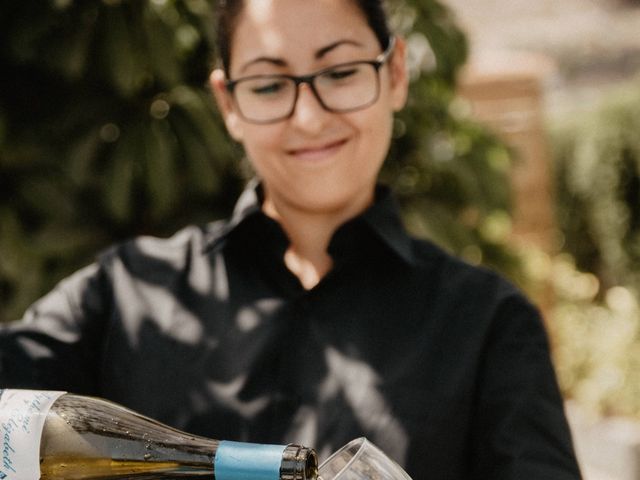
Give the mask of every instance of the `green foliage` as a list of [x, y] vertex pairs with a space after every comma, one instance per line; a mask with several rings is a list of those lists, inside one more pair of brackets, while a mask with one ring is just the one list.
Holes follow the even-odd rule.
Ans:
[[597, 273], [605, 287], [626, 284], [633, 288], [636, 294], [640, 293], [640, 187], [640, 97], [640, 82], [636, 81], [627, 87], [610, 95], [598, 108], [579, 118], [556, 125], [553, 132], [559, 192], [560, 222], [566, 239], [565, 249], [574, 256], [580, 269]]
[[466, 104], [455, 97], [454, 86], [457, 71], [467, 58], [467, 40], [457, 26], [453, 14], [440, 3], [432, 1], [394, 2], [391, 7], [397, 30], [407, 38], [409, 49], [408, 59], [413, 79], [407, 107], [396, 117], [396, 132], [389, 160], [383, 172], [383, 179], [393, 186], [403, 207], [408, 225], [416, 235], [430, 238], [474, 263], [481, 263], [498, 269], [520, 283], [526, 283], [518, 255], [507, 246], [510, 229], [510, 191], [507, 175], [511, 162], [511, 153], [503, 143], [468, 118]]
[[550, 322], [556, 342], [555, 356], [560, 382], [565, 394], [576, 399], [583, 405], [599, 413], [632, 415], [640, 419], [640, 206], [640, 91], [637, 81], [608, 95], [600, 106], [587, 113], [553, 125], [551, 131], [554, 144], [559, 225], [565, 237], [564, 255], [555, 259], [549, 278], [554, 284], [557, 300]]
[[[0, 207], [0, 321], [18, 318], [25, 307], [67, 274], [90, 261], [98, 250], [118, 240], [141, 234], [165, 235], [188, 223], [202, 223], [228, 214], [243, 184], [240, 149], [229, 140], [206, 86], [215, 35], [213, 9], [207, 0], [24, 0], [0, 3]], [[454, 76], [466, 58], [467, 44], [450, 11], [436, 0], [398, 1], [390, 5], [397, 28], [408, 36], [413, 77], [411, 102], [397, 119], [394, 146], [382, 176], [397, 189], [412, 229], [477, 262], [483, 261], [515, 275], [517, 264], [505, 245], [509, 224], [506, 172], [510, 156], [500, 142], [456, 112], [464, 110], [454, 99]]]
[[243, 183], [236, 167], [237, 148], [230, 143], [206, 87], [214, 32], [213, 12], [206, 1], [65, 1], [47, 2], [4, 2], [0, 7], [0, 63], [4, 75], [0, 76], [0, 165], [3, 181], [0, 198], [0, 319], [13, 318], [56, 281], [90, 260], [96, 252], [111, 242], [144, 233], [167, 234], [188, 222], [200, 222], [226, 214]]

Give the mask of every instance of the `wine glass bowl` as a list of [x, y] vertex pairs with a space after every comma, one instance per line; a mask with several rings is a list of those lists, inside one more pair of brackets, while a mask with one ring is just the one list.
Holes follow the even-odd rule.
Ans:
[[371, 442], [364, 437], [360, 437], [351, 441], [335, 452], [320, 465], [318, 480], [411, 480], [410, 476], [395, 462]]

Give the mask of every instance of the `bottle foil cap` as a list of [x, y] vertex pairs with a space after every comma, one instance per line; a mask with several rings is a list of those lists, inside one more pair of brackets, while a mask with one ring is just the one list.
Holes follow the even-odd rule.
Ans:
[[216, 480], [278, 480], [280, 476], [280, 469], [286, 445], [267, 445], [228, 441], [221, 441], [217, 450], [214, 460], [214, 475]]

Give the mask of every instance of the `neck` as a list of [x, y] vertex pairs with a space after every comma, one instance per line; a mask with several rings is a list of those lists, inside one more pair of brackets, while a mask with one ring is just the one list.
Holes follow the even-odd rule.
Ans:
[[333, 261], [327, 250], [332, 237], [337, 228], [350, 219], [362, 212], [371, 202], [373, 198], [373, 192], [368, 198], [348, 208], [324, 212], [309, 211], [275, 200], [267, 194], [262, 207], [265, 214], [278, 221], [286, 233], [290, 241], [290, 245], [284, 256], [284, 263], [290, 271], [297, 276], [304, 288], [311, 289], [333, 268]]

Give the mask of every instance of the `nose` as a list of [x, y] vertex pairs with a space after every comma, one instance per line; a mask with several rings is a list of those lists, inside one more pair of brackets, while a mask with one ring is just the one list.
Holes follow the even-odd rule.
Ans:
[[299, 88], [297, 101], [290, 121], [297, 127], [308, 132], [313, 133], [320, 131], [324, 126], [325, 122], [331, 113], [324, 109], [311, 87], [307, 84], [300, 84]]

